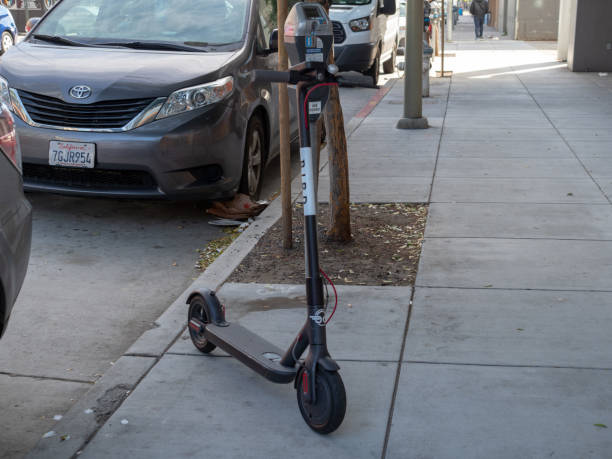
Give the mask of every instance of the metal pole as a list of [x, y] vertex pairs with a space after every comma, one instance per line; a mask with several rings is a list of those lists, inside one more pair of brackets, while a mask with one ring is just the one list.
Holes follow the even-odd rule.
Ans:
[[453, 4], [453, 0], [448, 0], [448, 12], [449, 20], [447, 20], [447, 24], [448, 40], [450, 42], [452, 41], [453, 27], [454, 19]]
[[407, 0], [406, 5], [406, 22], [404, 92], [404, 116], [397, 122], [397, 128], [402, 129], [424, 129], [428, 127], [428, 123], [426, 118], [422, 117], [422, 89], [423, 67], [423, 38], [424, 4], [422, 0]]
[[441, 77], [444, 77], [445, 73], [444, 71], [445, 55], [444, 51], [445, 49], [445, 3], [443, 0], [441, 3], [441, 22], [442, 20], [441, 29]]
[[26, 25], [29, 19], [29, 0], [24, 0], [25, 19]]
[[436, 57], [439, 57], [440, 53], [440, 47], [439, 40], [440, 42], [439, 29], [439, 18], [436, 18], [433, 23], [432, 32], [434, 39], [434, 53]]

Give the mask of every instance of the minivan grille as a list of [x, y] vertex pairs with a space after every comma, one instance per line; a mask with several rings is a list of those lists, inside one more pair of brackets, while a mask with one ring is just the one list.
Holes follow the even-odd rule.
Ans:
[[346, 37], [346, 34], [343, 27], [341, 23], [336, 21], [332, 21], [333, 31], [334, 42], [335, 44], [339, 44], [345, 41]]
[[148, 172], [131, 170], [111, 170], [70, 168], [24, 163], [23, 169], [25, 184], [34, 184], [96, 190], [156, 190], [157, 186], [155, 180]]
[[32, 120], [37, 123], [52, 126], [76, 128], [106, 129], [111, 128], [122, 128], [153, 102], [154, 98], [140, 99], [129, 99], [98, 102], [90, 104], [72, 104], [59, 99], [19, 90], [18, 92], [22, 102]]

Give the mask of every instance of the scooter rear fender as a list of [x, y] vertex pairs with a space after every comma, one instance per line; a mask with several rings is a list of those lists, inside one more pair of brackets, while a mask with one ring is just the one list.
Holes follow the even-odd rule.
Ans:
[[214, 291], [203, 288], [195, 291], [190, 294], [187, 300], [187, 304], [191, 303], [193, 299], [199, 296], [203, 298], [207, 310], [208, 316], [211, 322], [219, 326], [223, 326], [227, 324], [225, 317], [225, 308], [220, 302]]

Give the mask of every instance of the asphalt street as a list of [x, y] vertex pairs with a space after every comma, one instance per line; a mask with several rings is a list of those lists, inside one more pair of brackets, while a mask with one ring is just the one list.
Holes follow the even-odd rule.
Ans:
[[[97, 199], [41, 194], [29, 194], [34, 216], [32, 253], [28, 274], [6, 333], [0, 345], [0, 458], [22, 458], [51, 427], [114, 363], [145, 330], [156, 326], [156, 319], [196, 277], [197, 250], [222, 234], [219, 229], [208, 224], [210, 220], [202, 203]], [[347, 74], [340, 92], [346, 124], [378, 90], [365, 86], [368, 80], [356, 74]], [[267, 169], [262, 197], [267, 198], [280, 189], [279, 162], [276, 158]], [[297, 152], [293, 151], [293, 171], [297, 173]]]

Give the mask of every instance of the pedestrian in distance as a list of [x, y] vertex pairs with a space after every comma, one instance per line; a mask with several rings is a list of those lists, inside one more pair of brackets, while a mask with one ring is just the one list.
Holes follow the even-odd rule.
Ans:
[[427, 43], [429, 45], [431, 40], [432, 30], [430, 15], [431, 15], [431, 9], [430, 0], [424, 0], [424, 32]]
[[485, 16], [489, 13], [489, 5], [487, 0], [473, 0], [470, 6], [469, 10], [473, 17], [475, 26], [475, 31], [476, 39], [483, 38], [483, 32]]

